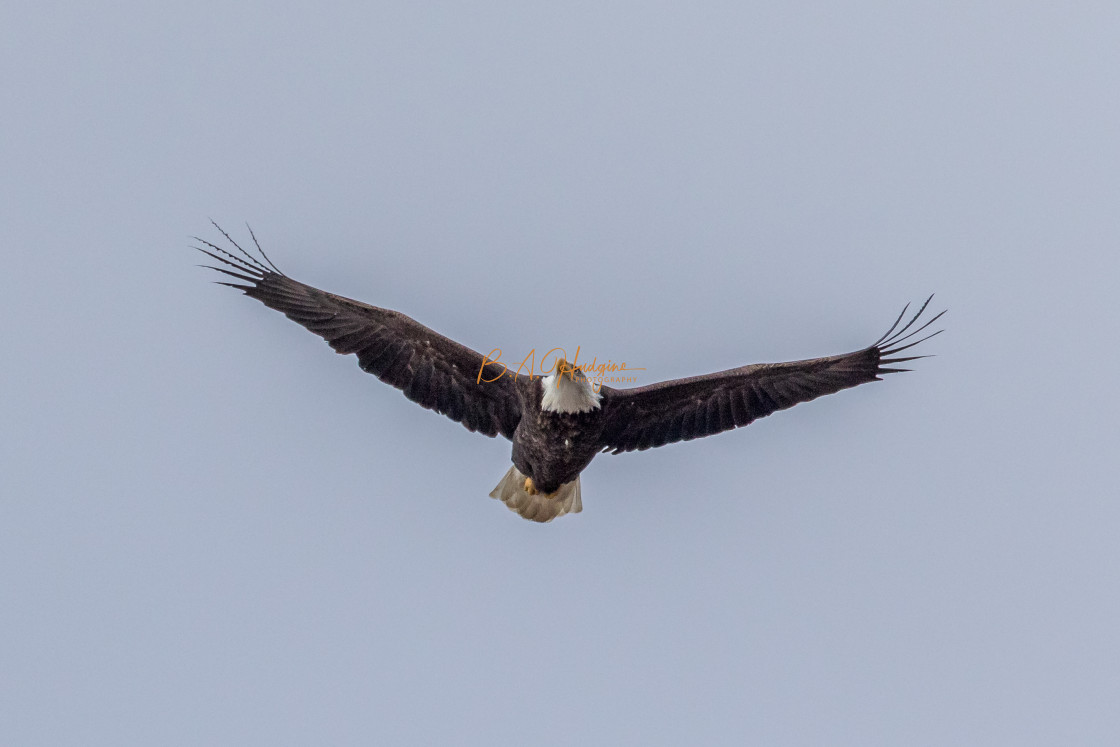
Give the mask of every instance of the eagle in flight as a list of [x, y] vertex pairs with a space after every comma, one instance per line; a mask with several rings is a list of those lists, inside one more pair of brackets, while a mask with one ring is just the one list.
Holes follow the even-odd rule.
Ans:
[[231, 246], [227, 249], [196, 237], [204, 246], [195, 247], [225, 267], [206, 266], [239, 281], [219, 283], [236, 288], [324, 338], [338, 354], [356, 354], [360, 368], [402, 391], [407, 398], [488, 437], [502, 436], [512, 441], [512, 465], [490, 494], [526, 519], [542, 522], [582, 510], [580, 474], [599, 452], [623, 453], [704, 437], [743, 426], [772, 413], [818, 397], [880, 379], [881, 375], [909, 370], [895, 365], [927, 356], [898, 355], [942, 331], [920, 335], [946, 311], [920, 322], [932, 296], [904, 323], [908, 304], [885, 335], [868, 347], [846, 354], [792, 362], [748, 365], [720, 372], [624, 389], [594, 384], [578, 367], [561, 358], [547, 376], [510, 372], [506, 367], [396, 311], [381, 308], [326, 292], [287, 277], [270, 261], [249, 229], [260, 258], [240, 247], [224, 230], [214, 224]]

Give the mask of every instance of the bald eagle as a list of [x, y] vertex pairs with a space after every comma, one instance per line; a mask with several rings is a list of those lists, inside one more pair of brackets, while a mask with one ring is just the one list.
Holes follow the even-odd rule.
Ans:
[[289, 278], [272, 263], [249, 230], [259, 258], [244, 249], [214, 223], [231, 246], [227, 249], [196, 237], [203, 247], [193, 247], [225, 266], [204, 265], [239, 281], [218, 283], [238, 289], [324, 338], [338, 354], [356, 354], [360, 368], [402, 391], [407, 398], [490, 438], [500, 435], [512, 441], [512, 465], [490, 494], [521, 516], [539, 523], [582, 510], [580, 474], [599, 452], [623, 453], [704, 437], [746, 425], [781, 409], [878, 379], [884, 374], [909, 370], [894, 365], [927, 356], [898, 356], [942, 330], [918, 336], [944, 314], [945, 310], [919, 324], [932, 296], [903, 324], [909, 304], [886, 333], [872, 345], [852, 353], [792, 362], [749, 365], [721, 372], [624, 389], [595, 384], [577, 365], [560, 358], [547, 376], [515, 372], [397, 312], [329, 293]]

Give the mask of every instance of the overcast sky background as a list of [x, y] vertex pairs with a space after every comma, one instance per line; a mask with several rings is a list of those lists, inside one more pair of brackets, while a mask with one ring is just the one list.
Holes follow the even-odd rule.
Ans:
[[[1120, 743], [1120, 495], [1117, 489], [1120, 237], [1120, 4], [1104, 3], [588, 3], [104, 4], [8, 1], [0, 11], [0, 378], [0, 743], [17, 745], [228, 744], [750, 744], [1111, 745]], [[509, 465], [509, 448], [418, 407], [282, 316], [211, 281], [188, 236], [216, 239], [210, 216], [244, 239], [246, 222], [289, 276], [403, 312], [479, 350], [566, 347], [645, 369], [639, 384], [739, 365], [847, 352], [876, 340], [905, 303], [935, 292], [947, 332], [926, 344], [917, 371], [801, 406], [732, 433], [637, 454], [599, 457], [583, 475], [584, 513], [539, 526], [486, 497]]]

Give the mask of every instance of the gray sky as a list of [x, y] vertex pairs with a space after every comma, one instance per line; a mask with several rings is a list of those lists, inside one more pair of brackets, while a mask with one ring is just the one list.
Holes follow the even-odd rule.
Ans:
[[[1120, 6], [1114, 3], [771, 3], [608, 3], [94, 4], [15, 1], [0, 9], [0, 312], [0, 742], [7, 744], [424, 744], [1111, 745], [1120, 742], [1120, 506], [1116, 491], [1120, 162]], [[207, 281], [188, 236], [215, 237], [208, 216], [242, 236], [249, 220], [271, 257], [296, 279], [402, 311], [479, 350], [566, 346], [646, 369], [642, 383], [752, 363], [846, 352], [874, 341], [904, 304], [936, 290], [948, 332], [927, 343], [917, 371], [798, 407], [728, 435], [597, 461], [583, 474], [584, 513], [539, 527], [486, 497], [509, 465], [509, 442], [485, 439], [414, 405], [275, 312]]]

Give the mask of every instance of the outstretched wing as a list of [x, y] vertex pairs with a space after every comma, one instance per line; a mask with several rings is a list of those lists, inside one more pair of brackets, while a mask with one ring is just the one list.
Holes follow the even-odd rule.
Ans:
[[263, 263], [236, 244], [227, 233], [214, 224], [241, 256], [199, 238], [206, 248], [194, 247], [227, 267], [209, 267], [244, 282], [223, 284], [243, 291], [325, 339], [338, 354], [356, 354], [361, 368], [404, 392], [405, 396], [426, 408], [436, 410], [470, 429], [492, 437], [499, 434], [511, 439], [522, 414], [513, 379], [501, 366], [488, 363], [478, 384], [485, 357], [400, 313], [362, 303], [290, 279], [276, 268], [253, 238]]
[[713, 374], [663, 382], [643, 387], [616, 390], [603, 387], [605, 427], [601, 439], [602, 450], [617, 453], [650, 448], [711, 435], [745, 425], [779, 410], [854, 386], [879, 379], [880, 375], [909, 370], [890, 366], [927, 356], [896, 357], [899, 353], [937, 334], [939, 330], [912, 342], [906, 342], [922, 332], [943, 315], [944, 311], [914, 328], [931, 300], [932, 295], [905, 325], [899, 328], [909, 306], [905, 308], [889, 331], [873, 345], [849, 354], [786, 363], [750, 365]]

